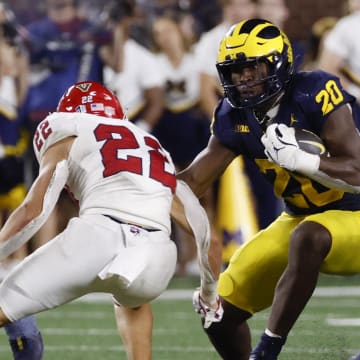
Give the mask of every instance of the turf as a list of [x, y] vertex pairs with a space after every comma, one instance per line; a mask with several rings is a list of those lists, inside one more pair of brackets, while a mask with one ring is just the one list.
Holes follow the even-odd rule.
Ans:
[[[126, 358], [122, 344], [116, 330], [111, 302], [92, 303], [82, 302], [75, 302], [38, 315], [37, 320], [44, 336], [45, 350], [44, 360], [99, 360], [117, 360]], [[360, 306], [359, 295], [347, 295], [340, 288], [339, 291], [325, 296], [314, 296], [291, 333], [285, 348], [280, 357], [281, 360], [344, 360], [360, 349]], [[184, 300], [162, 299], [153, 303], [155, 318], [153, 360], [208, 360], [219, 359], [202, 330], [197, 315], [193, 312], [189, 292]], [[360, 277], [343, 278], [322, 276], [320, 280], [320, 286], [353, 286], [360, 285]], [[257, 341], [265, 325], [268, 312], [265, 311], [256, 315], [250, 322], [253, 334], [253, 342]], [[184, 288], [192, 289], [198, 285], [198, 279], [177, 278], [171, 283], [171, 288], [180, 289]], [[11, 360], [12, 358], [4, 331], [0, 331], [0, 360]]]

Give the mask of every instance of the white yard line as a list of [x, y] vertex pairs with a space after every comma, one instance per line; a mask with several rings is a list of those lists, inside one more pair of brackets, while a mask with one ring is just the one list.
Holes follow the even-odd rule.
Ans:
[[[124, 352], [125, 350], [123, 346], [95, 346], [79, 345], [75, 346], [67, 345], [46, 345], [46, 352], [64, 352], [68, 351], [85, 352], [100, 352], [104, 353], [109, 352]], [[182, 354], [191, 353], [214, 353], [214, 349], [210, 346], [196, 347], [172, 346], [153, 346], [153, 352], [165, 352], [184, 353]], [[328, 349], [321, 348], [303, 347], [301, 348], [287, 347], [283, 351], [284, 353], [309, 354], [332, 354], [332, 350]], [[0, 352], [9, 352], [9, 346], [0, 345]], [[354, 353], [358, 351], [358, 349], [347, 349], [347, 352]]]
[[[318, 287], [315, 291], [313, 297], [335, 297], [356, 296], [360, 296], [360, 286], [338, 287], [332, 286], [327, 287]], [[169, 289], [164, 292], [157, 300], [191, 300], [192, 296], [194, 290], [190, 289]], [[100, 293], [95, 294], [90, 294], [83, 297], [77, 300], [78, 301], [94, 303], [99, 302], [111, 302], [111, 295]]]
[[359, 327], [360, 325], [360, 318], [330, 318], [330, 317], [326, 319], [326, 323], [331, 326], [346, 327]]

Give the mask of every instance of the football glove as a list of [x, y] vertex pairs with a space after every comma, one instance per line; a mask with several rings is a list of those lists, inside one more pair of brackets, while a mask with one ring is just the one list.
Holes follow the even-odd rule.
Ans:
[[265, 148], [265, 154], [271, 162], [278, 164], [278, 165], [291, 171], [296, 171], [305, 175], [310, 175], [315, 173], [318, 171], [320, 163], [320, 157], [317, 155], [308, 153], [300, 149], [299, 145], [295, 137], [295, 132], [294, 128], [286, 126], [285, 124], [277, 124], [275, 123], [268, 126], [265, 133], [262, 137], [261, 140]]
[[207, 304], [200, 296], [200, 289], [197, 289], [193, 295], [193, 306], [196, 312], [200, 315], [203, 320], [203, 325], [205, 329], [209, 328], [213, 322], [220, 322], [222, 319], [224, 311], [220, 300], [218, 296], [216, 298], [216, 303], [212, 305]]

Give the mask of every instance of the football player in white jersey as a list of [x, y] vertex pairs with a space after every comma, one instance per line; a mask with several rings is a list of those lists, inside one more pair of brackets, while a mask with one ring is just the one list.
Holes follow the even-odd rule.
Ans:
[[100, 84], [93, 82], [82, 82], [71, 86], [61, 99], [56, 112], [49, 115], [39, 125], [33, 139], [34, 150], [40, 165], [39, 173], [22, 204], [14, 211], [0, 232], [0, 261], [26, 242], [43, 224], [54, 207], [62, 189], [65, 185], [79, 204], [79, 216], [72, 219], [64, 231], [29, 256], [5, 278], [0, 287], [0, 326], [32, 314], [56, 307], [91, 292], [107, 292], [113, 294], [114, 302], [124, 309], [124, 321], [117, 321], [130, 359], [150, 359], [152, 319], [148, 303], [165, 290], [175, 270], [177, 253], [175, 245], [170, 238], [170, 211], [176, 187], [175, 169], [171, 159], [156, 138], [140, 129], [125, 118], [120, 104], [114, 94]]

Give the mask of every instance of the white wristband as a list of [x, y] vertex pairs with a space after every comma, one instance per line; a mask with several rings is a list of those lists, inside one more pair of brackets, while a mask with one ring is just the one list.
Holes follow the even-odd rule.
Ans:
[[305, 175], [310, 175], [314, 174], [319, 170], [320, 162], [320, 156], [318, 155], [308, 153], [304, 151], [300, 150], [301, 151], [297, 151], [294, 155], [294, 170], [299, 172]]
[[211, 283], [206, 283], [203, 281], [201, 281], [200, 294], [201, 298], [206, 302], [209, 304], [212, 304], [216, 302], [217, 296], [217, 291], [218, 281], [215, 281]]

